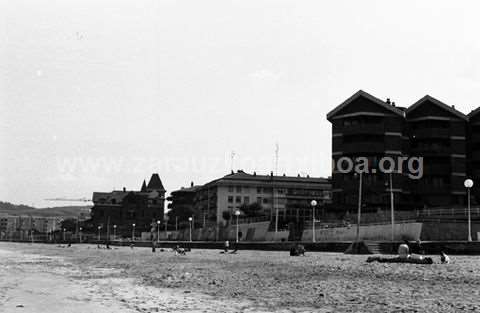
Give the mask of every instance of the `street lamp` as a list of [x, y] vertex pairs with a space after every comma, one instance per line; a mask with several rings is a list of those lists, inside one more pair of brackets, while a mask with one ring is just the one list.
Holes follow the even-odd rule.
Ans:
[[159, 241], [160, 229], [160, 225], [161, 221], [159, 220], [157, 220], [157, 244]]
[[113, 226], [114, 231], [113, 238], [114, 242], [116, 239], [116, 230], [117, 226], [115, 223]]
[[82, 240], [82, 229], [84, 228], [80, 227], [79, 230], [79, 241], [81, 244]]
[[135, 228], [136, 224], [134, 222], [132, 225], [132, 241], [135, 241]]
[[239, 241], [239, 219], [238, 221], [239, 215], [242, 213], [238, 210], [237, 209], [234, 213], [236, 217], [236, 243], [240, 242]]
[[168, 215], [164, 215], [165, 227], [165, 240], [168, 240], [168, 222], [169, 218]]
[[63, 228], [63, 241], [67, 240], [66, 239], [66, 230], [67, 229]]
[[99, 226], [97, 227], [98, 231], [98, 241], [102, 240], [101, 239], [100, 232], [101, 229], [101, 226]]
[[312, 208], [312, 242], [315, 243], [315, 210], [317, 205], [317, 201], [316, 200], [312, 200], [310, 204], [311, 204]]
[[357, 219], [356, 238], [356, 242], [360, 241], [359, 240], [360, 227], [361, 217], [362, 195], [363, 181], [363, 174], [362, 170], [359, 174], [359, 178], [358, 205]]
[[468, 241], [470, 242], [472, 241], [471, 232], [471, 214], [470, 195], [470, 191], [473, 186], [474, 182], [470, 179], [466, 179], [464, 182], [464, 186], [467, 188], [467, 192], [468, 212]]
[[189, 241], [192, 242], [192, 222], [193, 218], [191, 217], [188, 218], [189, 222]]
[[391, 225], [392, 223], [391, 232], [391, 241], [394, 241], [395, 232], [394, 227], [394, 200], [393, 185], [392, 172], [390, 172], [389, 175], [390, 196], [391, 217]]

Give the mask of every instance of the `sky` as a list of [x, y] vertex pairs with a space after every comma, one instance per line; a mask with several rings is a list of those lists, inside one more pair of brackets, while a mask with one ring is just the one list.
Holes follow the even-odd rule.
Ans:
[[[159, 173], [168, 193], [190, 183], [201, 184], [230, 173], [231, 168], [264, 174], [274, 171], [291, 175], [329, 176], [331, 171], [331, 125], [326, 119], [327, 113], [360, 89], [382, 99], [391, 98], [399, 106], [408, 106], [428, 94], [466, 113], [480, 106], [480, 25], [478, 1], [376, 1], [220, 0], [216, 1], [130, 0], [50, 0], [12, 1], [0, 0], [0, 200], [42, 207], [76, 203], [51, 202], [49, 198], [91, 198], [92, 192], [125, 188], [136, 191], [152, 173]], [[278, 145], [278, 167], [274, 160]]]

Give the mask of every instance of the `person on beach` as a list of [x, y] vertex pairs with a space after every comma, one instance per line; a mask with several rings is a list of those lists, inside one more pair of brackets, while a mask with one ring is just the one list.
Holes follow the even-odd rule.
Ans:
[[418, 254], [420, 255], [424, 255], [425, 253], [424, 247], [423, 247], [420, 239], [418, 239], [415, 243], [415, 244], [412, 249], [412, 253]]
[[410, 256], [408, 242], [407, 243], [403, 242], [405, 243], [401, 244], [400, 245], [398, 248], [398, 252], [399, 258], [403, 259], [407, 259]]
[[227, 239], [224, 243], [224, 252], [227, 253], [228, 253], [229, 246], [229, 242]]
[[152, 240], [151, 244], [152, 242], [151, 248], [152, 246], [152, 253], [155, 253], [156, 249], [156, 246], [155, 241]]
[[448, 255], [447, 255], [442, 251], [440, 252], [441, 258], [441, 263], [444, 264], [448, 264], [450, 263], [450, 259]]

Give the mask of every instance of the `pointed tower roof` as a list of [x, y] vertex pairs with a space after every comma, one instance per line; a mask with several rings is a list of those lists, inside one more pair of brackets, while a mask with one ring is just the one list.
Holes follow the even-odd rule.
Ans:
[[152, 175], [148, 184], [147, 187], [148, 190], [160, 190], [165, 191], [161, 180], [158, 174], [156, 173], [152, 174]]
[[142, 184], [140, 192], [141, 191], [142, 192], [146, 192], [147, 191], [147, 187], [146, 182], [147, 181], [143, 180], [143, 184]]

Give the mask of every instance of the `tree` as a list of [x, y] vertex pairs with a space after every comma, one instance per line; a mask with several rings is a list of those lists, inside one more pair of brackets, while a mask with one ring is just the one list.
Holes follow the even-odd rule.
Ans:
[[73, 232], [76, 230], [77, 220], [73, 218], [68, 218], [61, 221], [61, 226], [62, 230], [64, 229], [67, 231]]
[[231, 217], [231, 213], [228, 211], [223, 211], [222, 213], [222, 217], [226, 222], [227, 220], [227, 224], [230, 221]]
[[244, 214], [247, 217], [257, 217], [262, 215], [262, 212], [263, 208], [261, 204], [257, 202], [249, 204], [243, 204], [240, 208], [240, 209]]

